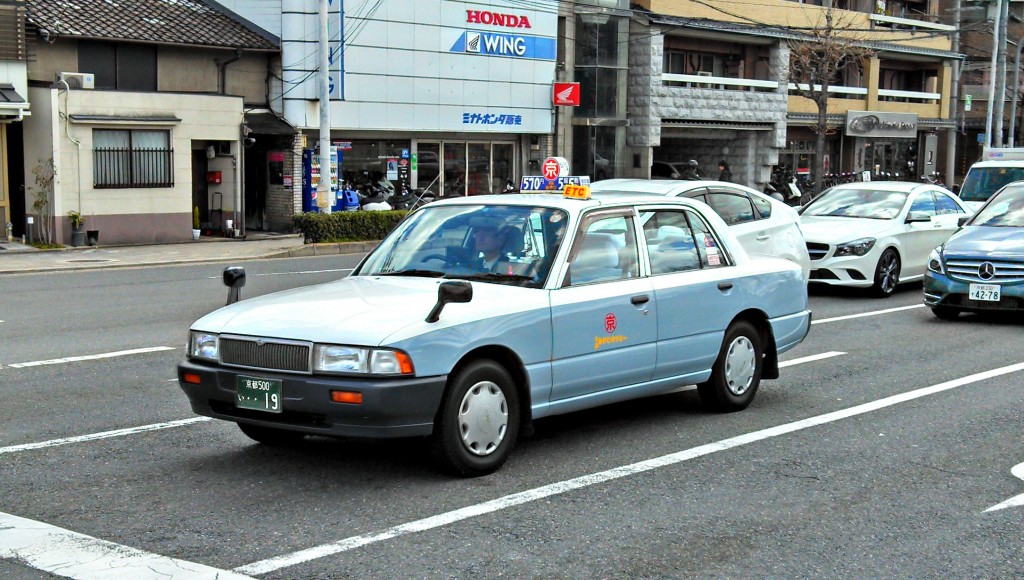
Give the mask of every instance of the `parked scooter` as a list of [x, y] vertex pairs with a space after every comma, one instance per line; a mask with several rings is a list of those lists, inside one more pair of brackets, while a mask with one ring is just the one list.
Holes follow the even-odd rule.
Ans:
[[365, 211], [384, 211], [391, 210], [392, 206], [387, 201], [389, 196], [387, 191], [382, 188], [379, 184], [371, 184], [366, 196], [361, 201], [361, 209]]

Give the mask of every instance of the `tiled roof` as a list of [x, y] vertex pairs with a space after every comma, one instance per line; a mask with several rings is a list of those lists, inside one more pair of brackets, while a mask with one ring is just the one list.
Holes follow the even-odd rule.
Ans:
[[260, 50], [279, 50], [279, 39], [218, 5], [202, 0], [26, 0], [28, 22], [49, 33], [50, 38], [64, 36], [190, 46], [202, 46]]

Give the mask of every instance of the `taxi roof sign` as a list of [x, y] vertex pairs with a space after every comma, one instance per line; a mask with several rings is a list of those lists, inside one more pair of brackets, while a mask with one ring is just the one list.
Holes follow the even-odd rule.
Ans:
[[563, 197], [573, 199], [587, 200], [591, 199], [591, 190], [589, 185], [566, 185], [563, 191]]
[[540, 176], [524, 176], [521, 178], [520, 189], [521, 192], [544, 192], [559, 193], [563, 191], [567, 185], [590, 185], [590, 176], [560, 176], [553, 180]]

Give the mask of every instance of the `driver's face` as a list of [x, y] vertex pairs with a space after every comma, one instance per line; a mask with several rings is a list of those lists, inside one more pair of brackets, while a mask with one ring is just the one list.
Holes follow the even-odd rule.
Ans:
[[497, 230], [490, 228], [479, 228], [474, 231], [475, 244], [478, 251], [487, 251], [497, 248], [498, 244], [498, 239]]

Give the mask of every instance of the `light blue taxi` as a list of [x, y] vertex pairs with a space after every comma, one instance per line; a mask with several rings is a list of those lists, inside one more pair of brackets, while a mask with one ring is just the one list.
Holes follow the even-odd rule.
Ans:
[[477, 476], [493, 472], [505, 462], [519, 435], [530, 432], [535, 419], [670, 391], [682, 385], [697, 384], [701, 402], [718, 411], [737, 411], [750, 405], [761, 380], [779, 377], [778, 355], [799, 344], [809, 331], [811, 316], [801, 267], [786, 259], [749, 257], [714, 210], [698, 200], [654, 196], [590, 199], [586, 188], [572, 187], [565, 193], [465, 197], [434, 202], [412, 213], [345, 279], [235, 302], [201, 318], [190, 327], [186, 360], [178, 366], [178, 379], [196, 413], [237, 423], [246, 436], [267, 444], [293, 443], [308, 435], [381, 438], [431, 436], [439, 464], [458, 475]]

